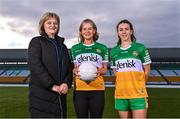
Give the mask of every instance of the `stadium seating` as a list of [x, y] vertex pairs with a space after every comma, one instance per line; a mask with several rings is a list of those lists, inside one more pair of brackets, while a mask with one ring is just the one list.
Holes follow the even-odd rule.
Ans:
[[[175, 54], [179, 54], [180, 50], [180, 48], [151, 48], [149, 49], [152, 60], [152, 62], [150, 76], [148, 80], [147, 84], [180, 84], [180, 55], [173, 55]], [[28, 83], [30, 79], [30, 73], [28, 69], [27, 62], [27, 49], [0, 49], [0, 83]], [[114, 84], [115, 78], [113, 71], [110, 69], [110, 65], [108, 63], [108, 70], [106, 75], [104, 75], [104, 80], [108, 83], [110, 84]]]
[[26, 81], [30, 73], [29, 70], [24, 70], [10, 69], [11, 70], [7, 69], [1, 69], [0, 72], [0, 83], [26, 83]]

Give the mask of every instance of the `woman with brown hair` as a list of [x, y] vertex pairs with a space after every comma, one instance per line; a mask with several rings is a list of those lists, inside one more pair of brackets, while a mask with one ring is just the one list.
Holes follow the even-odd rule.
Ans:
[[132, 24], [126, 19], [119, 22], [116, 27], [118, 38], [119, 38], [118, 43], [110, 52], [111, 67], [114, 71], [116, 76], [115, 95], [115, 109], [117, 109], [121, 118], [146, 118], [148, 106], [147, 98], [148, 96], [146, 89], [146, 82], [148, 78], [150, 71], [151, 58], [147, 49], [144, 45], [136, 42], [136, 39], [134, 34], [134, 30]]

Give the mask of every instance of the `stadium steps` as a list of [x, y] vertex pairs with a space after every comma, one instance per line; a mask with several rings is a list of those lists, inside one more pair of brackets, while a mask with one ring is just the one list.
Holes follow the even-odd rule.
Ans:
[[166, 76], [166, 79], [170, 82], [180, 82], [180, 77], [176, 76]]
[[166, 81], [163, 77], [159, 76], [150, 76], [148, 80], [148, 82], [166, 82]]
[[1, 70], [0, 72], [0, 76], [7, 71], [5, 70]]
[[30, 74], [24, 79], [24, 83], [29, 83], [30, 79]]
[[24, 83], [24, 81], [26, 77], [20, 77], [16, 76], [14, 77], [0, 77], [0, 83]]

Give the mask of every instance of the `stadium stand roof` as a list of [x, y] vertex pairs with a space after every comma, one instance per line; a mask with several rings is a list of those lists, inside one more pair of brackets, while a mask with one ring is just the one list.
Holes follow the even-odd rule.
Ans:
[[27, 49], [0, 49], [0, 62], [26, 62], [27, 60]]
[[180, 48], [150, 48], [149, 50], [152, 60], [152, 61], [157, 62], [180, 62], [180, 57], [179, 52], [180, 54]]

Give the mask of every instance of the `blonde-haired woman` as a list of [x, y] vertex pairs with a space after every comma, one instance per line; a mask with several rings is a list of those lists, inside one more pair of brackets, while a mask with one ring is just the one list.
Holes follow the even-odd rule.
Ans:
[[60, 21], [59, 16], [55, 13], [50, 12], [46, 12], [41, 18], [39, 22], [39, 30], [40, 36], [37, 36], [33, 38], [30, 42], [28, 49], [28, 63], [31, 75], [31, 78], [29, 86], [29, 103], [30, 117], [33, 118], [54, 118], [67, 117], [67, 112], [66, 95], [68, 90], [71, 86], [73, 77], [72, 72], [73, 65], [72, 64], [69, 56], [67, 47], [64, 44], [64, 38], [58, 36]]
[[[74, 104], [77, 117], [78, 118], [89, 118], [87, 117], [94, 118], [102, 118], [103, 114], [104, 106], [104, 89], [105, 91], [104, 81], [102, 75], [107, 73], [107, 69], [108, 55], [108, 51], [106, 46], [102, 44], [97, 42], [99, 36], [97, 32], [97, 28], [95, 22], [90, 19], [84, 19], [81, 23], [79, 29], [80, 43], [75, 45], [71, 48], [72, 55], [74, 62], [75, 83], [74, 84], [75, 91], [74, 94]], [[98, 71], [98, 75], [96, 78], [95, 76], [93, 81], [84, 81], [84, 79], [80, 78], [79, 75], [79, 67], [84, 63], [90, 63], [96, 66]]]

